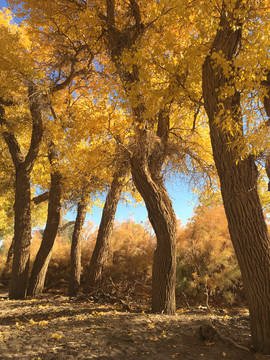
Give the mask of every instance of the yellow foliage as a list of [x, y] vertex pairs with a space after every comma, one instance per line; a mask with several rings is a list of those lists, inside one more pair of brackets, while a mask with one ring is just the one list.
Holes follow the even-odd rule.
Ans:
[[208, 296], [213, 297], [222, 298], [229, 303], [233, 302], [237, 293], [241, 287], [241, 277], [234, 251], [229, 234], [227, 222], [223, 207], [215, 205], [209, 208], [202, 206], [197, 208], [194, 216], [184, 231], [180, 232], [177, 241], [178, 264], [177, 287], [180, 292], [182, 291], [188, 295], [200, 298], [202, 302]]

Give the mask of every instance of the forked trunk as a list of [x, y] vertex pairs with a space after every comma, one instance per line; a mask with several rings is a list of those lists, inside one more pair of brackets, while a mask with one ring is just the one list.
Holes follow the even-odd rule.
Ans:
[[49, 197], [48, 210], [48, 215], [45, 229], [40, 247], [35, 259], [29, 283], [28, 291], [28, 295], [32, 296], [36, 296], [42, 293], [44, 287], [45, 279], [54, 243], [56, 237], [60, 219], [62, 187], [61, 182], [62, 176], [59, 171], [56, 171], [51, 174], [51, 185]]
[[31, 203], [30, 180], [30, 174], [26, 171], [25, 166], [21, 165], [16, 170], [16, 179], [15, 200], [14, 211], [15, 215], [14, 232], [14, 254], [13, 259], [9, 293], [9, 298], [14, 299], [22, 299], [25, 297], [27, 285], [29, 267], [31, 236]]
[[[225, 100], [220, 100], [219, 94], [226, 85], [233, 85], [233, 77], [226, 77], [221, 66], [217, 65], [210, 54], [206, 59], [203, 68], [203, 92], [205, 107], [209, 118], [210, 132], [214, 158], [220, 181], [222, 195], [232, 241], [241, 271], [250, 312], [252, 341], [254, 350], [270, 354], [270, 247], [269, 237], [260, 202], [257, 189], [257, 169], [252, 155], [247, 158], [236, 163], [238, 155], [232, 145], [239, 137], [243, 136], [243, 129], [240, 105], [240, 96], [237, 91], [232, 95], [227, 96]], [[212, 47], [212, 53], [221, 52], [230, 65], [236, 52], [241, 36], [241, 24], [232, 20], [233, 15], [224, 8], [221, 17], [221, 22]], [[227, 116], [232, 116], [229, 120], [236, 126], [230, 132], [219, 125], [228, 120]], [[220, 113], [222, 107], [225, 112]]]
[[113, 180], [109, 191], [107, 195], [105, 204], [103, 209], [101, 221], [98, 232], [96, 242], [90, 262], [89, 268], [84, 288], [84, 292], [89, 292], [92, 288], [96, 286], [100, 283], [102, 276], [103, 269], [106, 262], [109, 249], [110, 240], [113, 228], [115, 216], [117, 208], [118, 203], [120, 199], [124, 183], [122, 178], [127, 171], [125, 167], [115, 172]]
[[9, 149], [10, 154], [12, 158], [15, 169], [16, 177], [15, 183], [14, 226], [14, 254], [12, 266], [12, 271], [10, 284], [9, 297], [13, 299], [21, 299], [25, 297], [27, 284], [29, 266], [31, 235], [31, 202], [30, 179], [30, 175], [38, 154], [43, 133], [43, 129], [41, 111], [40, 93], [35, 84], [29, 81], [28, 88], [28, 101], [32, 122], [32, 132], [30, 146], [27, 155], [22, 151], [14, 133], [5, 118], [5, 109], [2, 105], [12, 106], [13, 102], [10, 103], [3, 101], [0, 107], [0, 124], [5, 125], [5, 129], [2, 134]]
[[70, 270], [69, 285], [68, 296], [76, 296], [78, 292], [80, 284], [81, 272], [81, 234], [86, 215], [87, 211], [87, 202], [82, 201], [78, 205], [77, 214], [72, 237], [71, 251], [70, 262]]
[[155, 252], [152, 273], [152, 311], [156, 313], [175, 314], [175, 290], [176, 268], [176, 255], [175, 248], [177, 224], [175, 214], [169, 196], [161, 178], [155, 179], [152, 177], [146, 164], [144, 164], [141, 157], [134, 157], [131, 162], [132, 174], [135, 185], [137, 189], [143, 198], [148, 212], [148, 216], [157, 237], [157, 244]]
[[[111, 53], [111, 58], [115, 65], [123, 87], [132, 105], [135, 135], [130, 148], [132, 174], [135, 185], [145, 202], [148, 211], [148, 215], [157, 237], [157, 246], [155, 251], [153, 268], [152, 307], [153, 312], [172, 314], [175, 312], [175, 288], [176, 266], [175, 244], [176, 232], [176, 219], [172, 205], [162, 180], [162, 167], [167, 156], [167, 149], [170, 125], [170, 102], [164, 105], [152, 119], [148, 119], [146, 105], [139, 89], [140, 81], [140, 68], [134, 64], [131, 68], [129, 63], [123, 62], [122, 54], [128, 50], [132, 54], [136, 54], [136, 43], [145, 30], [142, 22], [140, 6], [137, 1], [129, 1], [130, 7], [127, 18], [126, 29], [131, 29], [135, 23], [134, 31], [119, 30], [116, 25], [116, 19], [119, 14], [116, 10], [116, 4], [114, 0], [107, 0], [106, 5], [107, 13], [105, 17], [108, 33], [108, 42]], [[157, 129], [153, 125], [158, 118]]]

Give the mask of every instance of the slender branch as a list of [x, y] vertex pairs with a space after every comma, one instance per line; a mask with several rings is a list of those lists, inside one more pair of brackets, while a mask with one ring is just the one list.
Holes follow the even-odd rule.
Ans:
[[75, 224], [75, 221], [69, 221], [69, 222], [65, 224], [61, 227], [59, 227], [58, 232], [60, 234], [64, 231], [69, 227]]
[[3, 129], [2, 134], [7, 145], [14, 164], [15, 168], [19, 168], [17, 167], [24, 162], [24, 157], [22, 153], [18, 142], [13, 132], [9, 130], [9, 124], [4, 117], [5, 115], [5, 111], [4, 107], [0, 104], [0, 123]]

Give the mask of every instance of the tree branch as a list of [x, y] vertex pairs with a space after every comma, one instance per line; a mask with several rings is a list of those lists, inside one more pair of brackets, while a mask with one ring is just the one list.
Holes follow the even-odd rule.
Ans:
[[33, 198], [32, 197], [32, 202], [36, 205], [40, 204], [40, 203], [45, 201], [49, 199], [49, 191], [46, 191], [46, 192], [37, 196]]
[[7, 145], [14, 164], [15, 168], [19, 168], [17, 167], [24, 162], [24, 157], [22, 153], [18, 142], [13, 132], [9, 130], [9, 125], [5, 118], [4, 119], [5, 114], [5, 110], [3, 106], [1, 104], [0, 106], [0, 123], [3, 128], [4, 126], [4, 131], [3, 129], [2, 134]]
[[75, 224], [75, 221], [69, 221], [69, 222], [65, 224], [61, 227], [59, 227], [58, 232], [58, 234], [60, 234], [69, 227]]
[[38, 154], [40, 144], [42, 139], [43, 133], [43, 128], [41, 108], [40, 94], [35, 84], [31, 82], [28, 86], [28, 95], [29, 107], [33, 123], [32, 128], [31, 144], [25, 159], [25, 164], [27, 171], [31, 171], [35, 161]]
[[140, 9], [136, 0], [129, 0], [129, 4], [130, 3], [133, 15], [134, 18], [136, 23], [136, 27], [139, 34], [140, 32], [143, 27], [142, 20], [141, 16]]

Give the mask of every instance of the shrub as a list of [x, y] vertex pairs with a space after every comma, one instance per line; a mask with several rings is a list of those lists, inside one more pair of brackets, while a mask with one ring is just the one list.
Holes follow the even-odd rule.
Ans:
[[179, 234], [177, 241], [178, 254], [177, 263], [177, 293], [183, 293], [188, 297], [195, 298], [200, 301], [208, 301], [209, 296], [213, 300], [222, 300], [228, 304], [234, 303], [237, 295], [242, 295], [241, 275], [230, 238], [225, 214], [222, 206], [215, 206], [211, 208], [198, 208], [191, 222], [187, 225], [186, 229]]

